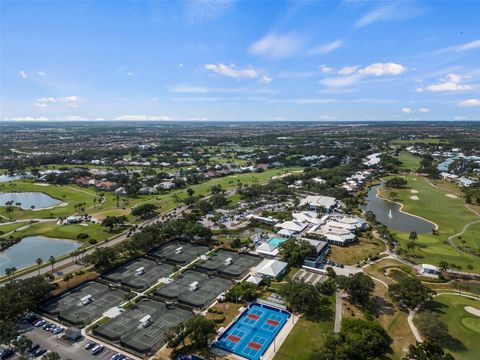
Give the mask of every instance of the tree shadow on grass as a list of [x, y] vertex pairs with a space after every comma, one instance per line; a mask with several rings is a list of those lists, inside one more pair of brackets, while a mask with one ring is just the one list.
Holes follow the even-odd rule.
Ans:
[[305, 319], [314, 322], [333, 321], [335, 314], [335, 313], [328, 305], [324, 305], [324, 306], [319, 307], [314, 311], [313, 312], [305, 313]]

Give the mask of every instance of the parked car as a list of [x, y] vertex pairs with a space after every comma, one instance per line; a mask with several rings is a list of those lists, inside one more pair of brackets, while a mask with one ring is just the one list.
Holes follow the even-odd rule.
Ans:
[[28, 350], [29, 353], [32, 353], [38, 349], [40, 345], [35, 343], [33, 343]]
[[5, 360], [3, 359], [8, 359], [10, 357], [14, 354], [14, 351], [12, 349], [8, 348], [0, 348], [0, 359]]
[[100, 353], [104, 350], [104, 346], [102, 345], [98, 345], [94, 347], [91, 351], [92, 355], [96, 355]]
[[111, 358], [111, 360], [124, 360], [125, 358], [125, 356], [124, 355], [120, 353], [118, 353], [114, 354]]
[[34, 354], [35, 357], [38, 357], [46, 353], [47, 351], [48, 350], [44, 348], [40, 348], [36, 350]]
[[63, 333], [64, 328], [62, 327], [56, 327], [52, 332], [52, 333], [57, 334], [61, 333], [62, 331]]
[[89, 343], [88, 341], [84, 347], [84, 349], [88, 350], [97, 345], [96, 344], [96, 343], [92, 341], [89, 341]]
[[40, 327], [44, 325], [46, 323], [45, 320], [41, 319], [37, 321], [34, 324], [35, 327]]

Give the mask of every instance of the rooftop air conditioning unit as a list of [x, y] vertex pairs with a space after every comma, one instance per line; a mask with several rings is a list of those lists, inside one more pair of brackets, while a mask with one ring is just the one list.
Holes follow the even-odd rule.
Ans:
[[192, 292], [198, 289], [199, 285], [198, 281], [196, 281], [192, 283], [189, 286], [189, 290]]
[[179, 247], [175, 249], [175, 254], [179, 254], [182, 253], [183, 247]]
[[141, 275], [145, 273], [145, 268], [143, 267], [141, 267], [135, 270], [136, 275]]
[[80, 301], [82, 305], [86, 305], [92, 301], [92, 295], [88, 294], [90, 295], [87, 295], [81, 298]]
[[151, 315], [147, 315], [145, 316], [141, 319], [140, 320], [140, 324], [142, 327], [146, 327], [151, 324]]
[[225, 261], [225, 265], [228, 265], [232, 264], [233, 260], [231, 257], [229, 259], [228, 257]]

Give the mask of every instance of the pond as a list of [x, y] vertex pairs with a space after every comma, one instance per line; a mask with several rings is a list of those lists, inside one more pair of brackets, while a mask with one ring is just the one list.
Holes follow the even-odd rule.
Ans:
[[37, 209], [47, 208], [58, 205], [62, 203], [62, 201], [54, 198], [44, 193], [40, 192], [10, 192], [6, 193], [0, 193], [0, 206], [5, 206], [5, 202], [13, 201], [13, 205], [20, 203], [20, 207], [25, 210], [29, 210], [33, 205]]
[[33, 265], [34, 265], [37, 258], [42, 258], [46, 263], [51, 255], [52, 256], [57, 257], [69, 253], [78, 248], [80, 244], [73, 240], [49, 238], [41, 236], [30, 236], [24, 238], [18, 243], [12, 246], [0, 253], [0, 274], [3, 275], [6, 268], [13, 267], [19, 269]]
[[21, 179], [23, 177], [20, 175], [13, 175], [13, 176], [2, 174], [4, 175], [0, 175], [0, 183], [5, 182]]
[[359, 207], [364, 211], [371, 211], [375, 214], [377, 221], [391, 229], [403, 232], [409, 232], [414, 231], [418, 233], [432, 233], [432, 230], [435, 229], [435, 224], [428, 221], [408, 214], [400, 211], [400, 204], [380, 198], [381, 197], [376, 196], [378, 191], [379, 187], [384, 185], [377, 185], [371, 187], [365, 199], [367, 203]]

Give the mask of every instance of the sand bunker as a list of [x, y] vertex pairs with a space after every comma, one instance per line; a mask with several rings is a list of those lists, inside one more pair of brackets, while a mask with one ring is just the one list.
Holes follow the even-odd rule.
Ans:
[[418, 193], [418, 191], [414, 189], [411, 189], [410, 192], [416, 194]]
[[456, 199], [457, 198], [459, 197], [453, 194], [445, 194], [447, 197]]
[[419, 200], [419, 197], [415, 195], [414, 195], [409, 198], [412, 200]]
[[480, 309], [474, 308], [476, 307], [469, 306], [465, 306], [464, 309], [466, 311], [469, 313], [480, 317]]

